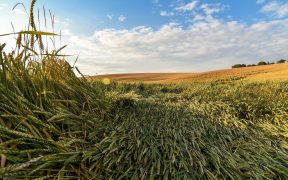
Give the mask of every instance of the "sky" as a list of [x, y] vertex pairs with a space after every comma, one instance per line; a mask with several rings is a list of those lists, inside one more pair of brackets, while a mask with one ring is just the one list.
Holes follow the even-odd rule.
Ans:
[[[43, 5], [47, 14], [49, 9], [55, 16], [55, 32], [61, 32], [62, 36], [57, 45], [67, 44], [66, 53], [75, 55], [68, 60], [73, 64], [78, 55], [76, 66], [86, 75], [124, 73], [161, 72], [199, 72], [229, 68], [234, 64], [240, 63], [251, 64], [256, 63], [261, 60], [270, 61], [276, 61], [280, 59], [288, 59], [288, 0], [137, 0], [38, 0], [36, 7], [43, 13]], [[0, 34], [12, 32], [11, 22], [13, 24], [15, 31], [23, 30], [27, 24], [28, 18], [23, 7], [19, 5], [12, 11], [13, 6], [20, 1], [29, 9], [30, 0], [0, 0]], [[0, 37], [0, 43], [7, 42], [12, 48], [15, 36]], [[40, 20], [40, 29], [44, 30], [44, 20]], [[48, 26], [48, 31], [51, 31], [51, 26]]]

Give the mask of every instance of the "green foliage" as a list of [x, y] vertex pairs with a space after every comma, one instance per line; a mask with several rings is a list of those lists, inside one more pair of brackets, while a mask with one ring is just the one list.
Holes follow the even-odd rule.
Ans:
[[115, 92], [110, 93], [112, 94], [107, 94], [107, 95], [114, 106], [117, 106], [114, 108], [131, 108], [135, 107], [135, 106], [140, 99], [140, 96], [133, 91], [129, 92], [124, 94], [122, 94]]
[[277, 64], [287, 63], [286, 62], [288, 61], [283, 59], [282, 59], [278, 61], [277, 60]]
[[257, 65], [254, 64], [251, 64], [247, 65], [247, 67], [252, 67]]
[[[236, 64], [232, 66], [232, 68], [236, 68], [247, 67], [257, 66], [268, 65], [272, 65], [276, 63], [274, 62], [269, 62], [261, 61], [256, 64], [258, 65], [252, 64], [247, 64], [249, 65], [241, 64]], [[286, 63], [288, 61], [286, 60], [282, 59], [276, 62], [278, 64]]]
[[246, 67], [246, 65], [244, 64], [236, 64], [231, 67], [233, 68], [237, 68]]
[[265, 65], [267, 65], [267, 62], [263, 61], [261, 61], [257, 63], [258, 66]]

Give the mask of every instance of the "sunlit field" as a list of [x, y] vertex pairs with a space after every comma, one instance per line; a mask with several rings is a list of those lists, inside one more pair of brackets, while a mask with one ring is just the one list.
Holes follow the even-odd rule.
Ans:
[[52, 49], [45, 47], [45, 37], [59, 36], [53, 32], [42, 31], [36, 27], [33, 13], [36, 0], [33, 0], [30, 9], [29, 30], [13, 33], [18, 36], [15, 49], [9, 52], [4, 44], [0, 44], [0, 152], [1, 158], [0, 179], [145, 179], [283, 179], [288, 179], [288, 63], [223, 70], [199, 73], [187, 73], [121, 74], [97, 76], [83, 76], [80, 70], [67, 62], [67, 55], [62, 54], [66, 46]]
[[283, 64], [279, 64], [259, 66], [238, 68], [236, 69], [229, 69], [198, 73], [150, 73], [128, 74], [117, 74], [109, 75], [89, 76], [86, 78], [90, 80], [108, 78], [120, 82], [134, 82], [157, 83], [182, 82], [186, 82], [188, 83], [192, 81], [195, 82], [204, 82], [218, 80], [243, 80], [251, 82], [276, 81], [288, 81], [288, 63]]

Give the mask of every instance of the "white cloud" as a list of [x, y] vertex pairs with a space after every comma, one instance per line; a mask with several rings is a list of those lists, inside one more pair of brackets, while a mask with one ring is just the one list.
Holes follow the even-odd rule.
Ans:
[[152, 3], [155, 4], [159, 4], [159, 0], [152, 0]]
[[265, 0], [256, 0], [257, 5], [258, 4], [261, 4], [265, 2]]
[[109, 20], [112, 20], [114, 16], [113, 14], [108, 14], [106, 15]]
[[174, 16], [174, 13], [173, 12], [161, 11], [160, 14], [160, 16]]
[[162, 7], [163, 6], [160, 2], [160, 0], [152, 0], [153, 8], [157, 8], [155, 9]]
[[0, 3], [0, 10], [1, 10], [8, 7], [8, 4], [4, 3]]
[[198, 21], [205, 20], [205, 16], [199, 15], [201, 14], [196, 14], [194, 18], [193, 19], [194, 21]]
[[80, 36], [74, 35], [69, 38], [70, 51], [80, 51], [79, 68], [86, 74], [105, 73], [151, 72], [184, 72], [202, 71], [226, 68], [230, 68], [232, 64], [241, 63], [254, 63], [261, 59], [275, 60], [278, 58], [288, 58], [282, 56], [287, 56], [288, 36], [288, 32], [284, 29], [288, 29], [288, 20], [266, 21], [253, 24], [249, 26], [245, 24], [235, 21], [224, 22], [216, 19], [212, 19], [209, 21], [200, 21], [193, 24], [188, 28], [184, 29], [179, 25], [171, 23], [163, 26], [160, 29], [154, 30], [150, 27], [141, 26], [131, 29], [124, 29], [120, 30], [114, 29], [104, 29], [96, 32], [91, 36]]
[[186, 12], [184, 11], [190, 11], [194, 9], [195, 8], [196, 8], [198, 1], [194, 0], [193, 1], [187, 4], [185, 4], [176, 8], [175, 9], [175, 10], [180, 11]]
[[[5, 34], [13, 32], [13, 29], [11, 24], [12, 22], [15, 32], [17, 32], [23, 30], [23, 26], [25, 26], [26, 25], [22, 23], [25, 22], [29, 21], [28, 20], [27, 16], [26, 16], [19, 14], [12, 10], [13, 5], [8, 4], [4, 3], [0, 3], [0, 8], [1, 10], [0, 15], [1, 23], [0, 34]], [[11, 48], [15, 46], [15, 40], [16, 36], [13, 35], [9, 36], [1, 36], [0, 39], [0, 44], [6, 43], [7, 44], [6, 49], [11, 50]]]
[[282, 18], [288, 16], [288, 3], [281, 3], [276, 0], [273, 1], [265, 5], [261, 10], [261, 12], [266, 13], [270, 13], [274, 16], [280, 18]]
[[55, 17], [55, 24], [61, 27], [62, 28], [68, 28], [71, 22], [71, 20], [69, 18], [61, 19], [57, 17]]
[[120, 22], [124, 22], [126, 19], [127, 18], [123, 15], [120, 15], [118, 18], [118, 19]]
[[215, 5], [204, 3], [206, 4], [202, 4], [200, 8], [203, 10], [206, 15], [211, 15], [217, 13], [218, 13], [224, 10], [225, 8], [224, 6], [220, 4], [215, 4]]
[[19, 8], [16, 8], [12, 11], [15, 12], [16, 14], [23, 15], [27, 15], [25, 11]]
[[[12, 12], [13, 4], [8, 4], [10, 5], [5, 5], [5, 7], [0, 13], [0, 17], [2, 26], [1, 26], [0, 30], [0, 34], [6, 34], [14, 32], [18, 32], [22, 30], [26, 30], [27, 28], [27, 22], [29, 22], [29, 19], [26, 13], [23, 9], [22, 6], [17, 6]], [[55, 33], [60, 34], [60, 29], [64, 29], [70, 28], [70, 24], [71, 20], [67, 18], [55, 18]], [[6, 49], [10, 50], [15, 47], [15, 38], [17, 38], [17, 35], [12, 35], [8, 36], [1, 36], [0, 39], [0, 44], [5, 43], [7, 44]], [[41, 23], [39, 23], [38, 22], [38, 15], [37, 18], [35, 16], [36, 25], [38, 30], [46, 31], [43, 14], [41, 12], [40, 15], [40, 19]], [[51, 27], [50, 18], [47, 18], [47, 31], [51, 32], [53, 31]], [[67, 34], [62, 31], [62, 35]], [[30, 5], [26, 4], [25, 3], [26, 7]], [[59, 38], [56, 38], [58, 43]], [[43, 37], [44, 41], [47, 39]], [[2, 5], [0, 2], [0, 6], [2, 7]], [[13, 24], [13, 29], [11, 24], [11, 23]], [[56, 44], [60, 44], [60, 41], [59, 43]], [[40, 28], [39, 25], [40, 24]]]

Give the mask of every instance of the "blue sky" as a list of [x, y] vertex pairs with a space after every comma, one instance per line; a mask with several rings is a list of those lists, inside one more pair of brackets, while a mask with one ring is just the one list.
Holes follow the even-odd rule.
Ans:
[[[44, 4], [55, 12], [57, 16], [68, 18], [73, 20], [73, 32], [92, 34], [96, 30], [100, 30], [106, 28], [115, 28], [119, 29], [124, 28], [131, 28], [139, 26], [147, 26], [155, 28], [160, 28], [161, 26], [170, 22], [178, 22], [185, 26], [189, 25], [188, 21], [195, 15], [193, 11], [197, 11], [200, 14], [205, 15], [203, 11], [194, 9], [192, 12], [188, 10], [180, 12], [174, 9], [180, 6], [194, 2], [190, 0], [143, 0], [139, 1], [131, 0], [86, 0], [81, 2], [78, 0], [39, 0], [40, 4]], [[269, 19], [269, 15], [261, 12], [261, 9], [265, 1], [248, 0], [243, 0], [239, 1], [235, 0], [199, 0], [198, 3], [209, 4], [215, 8], [223, 8], [219, 12], [214, 14], [215, 16], [224, 20], [231, 19], [244, 22], [250, 24], [258, 20], [262, 20]], [[120, 23], [118, 19], [120, 15], [125, 16], [126, 20]], [[160, 16], [161, 12], [173, 13], [173, 15]], [[284, 1], [277, 1], [280, 3], [284, 3]], [[266, 0], [267, 3], [270, 0]]]
[[[206, 71], [227, 68], [236, 63], [255, 63], [260, 60], [275, 61], [281, 58], [288, 58], [288, 1], [279, 0], [177, 0], [89, 0], [38, 0], [37, 8], [44, 6], [56, 14], [56, 31], [62, 31], [64, 43], [68, 44], [67, 53], [79, 54], [78, 66], [84, 74], [91, 74], [149, 72], [185, 72]], [[27, 19], [23, 10], [19, 5], [12, 13], [11, 8], [20, 0], [0, 0], [0, 16], [1, 22], [0, 33], [6, 33], [11, 31], [11, 21], [17, 30], [24, 26]], [[28, 8], [30, 0], [22, 1]], [[0, 41], [13, 41], [6, 38]]]

